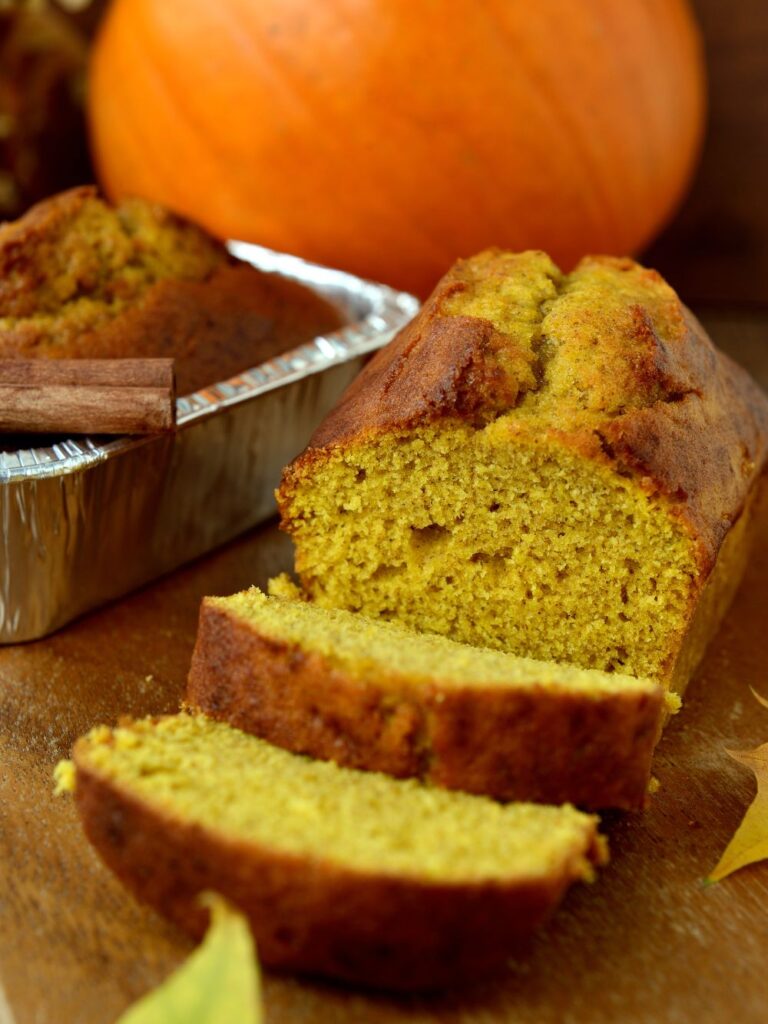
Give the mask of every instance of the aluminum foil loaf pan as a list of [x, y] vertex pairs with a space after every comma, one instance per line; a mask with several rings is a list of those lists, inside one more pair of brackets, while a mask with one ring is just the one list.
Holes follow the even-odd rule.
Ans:
[[0, 643], [17, 642], [41, 637], [79, 615], [205, 553], [274, 514], [274, 494], [282, 467], [304, 447], [311, 433], [361, 367], [364, 356], [385, 344], [419, 307], [415, 297], [343, 273], [253, 245], [231, 243], [232, 253], [263, 270], [278, 273], [304, 284], [335, 303], [348, 325], [229, 379], [177, 400], [177, 431], [143, 438], [61, 440], [44, 447], [0, 453], [0, 503], [2, 550], [0, 569]]

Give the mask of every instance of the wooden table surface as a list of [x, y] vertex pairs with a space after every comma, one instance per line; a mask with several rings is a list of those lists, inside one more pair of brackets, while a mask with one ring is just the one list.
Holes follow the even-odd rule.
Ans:
[[[768, 713], [749, 695], [750, 684], [768, 696], [768, 512], [765, 508], [760, 540], [737, 600], [687, 694], [684, 711], [670, 725], [658, 749], [655, 771], [662, 787], [644, 814], [605, 817], [614, 859], [594, 886], [578, 886], [526, 956], [511, 966], [508, 975], [489, 986], [430, 998], [389, 999], [271, 974], [265, 978], [266, 1020], [275, 1024], [394, 1024], [400, 1022], [559, 1024], [688, 1024], [764, 1024], [768, 1018], [768, 862], [750, 867], [716, 886], [703, 888], [702, 880], [728, 842], [755, 790], [754, 777], [727, 757], [726, 748], [746, 748], [768, 741]], [[150, 911], [137, 906], [99, 862], [82, 837], [71, 800], [51, 797], [51, 771], [76, 736], [97, 722], [112, 722], [120, 712], [137, 715], [174, 710], [183, 689], [201, 596], [263, 583], [290, 562], [289, 543], [270, 526], [122, 601], [93, 614], [45, 640], [0, 651], [0, 1022], [22, 1024], [111, 1024], [125, 1006], [163, 978], [190, 950], [189, 942]], [[735, 314], [716, 318], [712, 332], [768, 383], [768, 333], [765, 323]]]

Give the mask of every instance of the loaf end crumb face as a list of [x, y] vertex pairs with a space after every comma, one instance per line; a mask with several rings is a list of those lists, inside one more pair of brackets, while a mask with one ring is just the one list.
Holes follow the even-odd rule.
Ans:
[[180, 395], [216, 383], [342, 324], [340, 315], [329, 303], [297, 283], [258, 270], [231, 257], [224, 246], [196, 226], [159, 206], [136, 198], [112, 206], [99, 197], [94, 187], [79, 187], [42, 201], [15, 222], [0, 225], [0, 359], [168, 357], [176, 359], [178, 388]]
[[106, 863], [134, 893], [196, 936], [203, 933], [206, 918], [196, 898], [201, 891], [216, 890], [248, 915], [262, 962], [276, 967], [323, 975], [372, 986], [406, 990], [450, 985], [496, 973], [552, 912], [571, 883], [589, 879], [608, 856], [595, 819], [572, 808], [500, 803], [296, 756], [203, 716], [182, 715], [94, 730], [75, 745], [76, 799], [86, 833]]
[[233, 597], [204, 599], [186, 695], [188, 705], [292, 751], [330, 760], [354, 768], [385, 772], [398, 777], [417, 777], [445, 787], [493, 796], [502, 800], [532, 800], [550, 803], [570, 802], [586, 808], [640, 808], [646, 801], [652, 755], [666, 709], [665, 690], [651, 681], [524, 658], [457, 643], [439, 635], [421, 634], [396, 624], [293, 599], [266, 595], [253, 588]]
[[297, 571], [307, 596], [323, 607], [349, 609], [483, 647], [656, 679], [681, 692], [732, 597], [746, 560], [752, 506], [766, 458], [768, 400], [748, 375], [715, 349], [701, 327], [659, 275], [626, 259], [588, 257], [566, 276], [541, 252], [517, 254], [491, 250], [453, 267], [409, 326], [371, 361], [285, 474], [278, 494], [283, 527], [295, 541]]

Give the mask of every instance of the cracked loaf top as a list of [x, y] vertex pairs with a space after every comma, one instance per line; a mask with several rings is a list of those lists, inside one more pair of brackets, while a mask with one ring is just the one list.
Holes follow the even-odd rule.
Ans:
[[657, 273], [627, 259], [587, 256], [570, 274], [563, 274], [545, 253], [533, 251], [518, 254], [492, 249], [456, 264], [442, 279], [415, 319], [365, 367], [288, 473], [289, 478], [325, 449], [362, 442], [378, 432], [403, 430], [445, 418], [459, 418], [480, 428], [503, 416], [513, 431], [559, 442], [635, 478], [648, 493], [668, 500], [697, 540], [701, 569], [711, 568], [725, 534], [740, 513], [765, 460], [768, 437], [768, 400], [747, 373], [716, 349], [696, 319]]

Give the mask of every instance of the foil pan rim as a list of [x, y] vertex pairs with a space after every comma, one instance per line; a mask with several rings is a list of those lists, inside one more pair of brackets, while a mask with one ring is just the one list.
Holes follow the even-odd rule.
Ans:
[[[418, 311], [419, 303], [414, 296], [342, 271], [250, 243], [232, 241], [227, 244], [233, 255], [264, 271], [286, 275], [310, 286], [356, 293], [368, 307], [362, 317], [333, 332], [329, 332], [227, 379], [176, 399], [177, 430], [197, 421], [210, 417], [222, 410], [380, 348]], [[151, 441], [149, 437], [122, 437], [111, 439], [86, 437], [62, 439], [50, 445], [0, 453], [0, 484], [74, 473]]]

